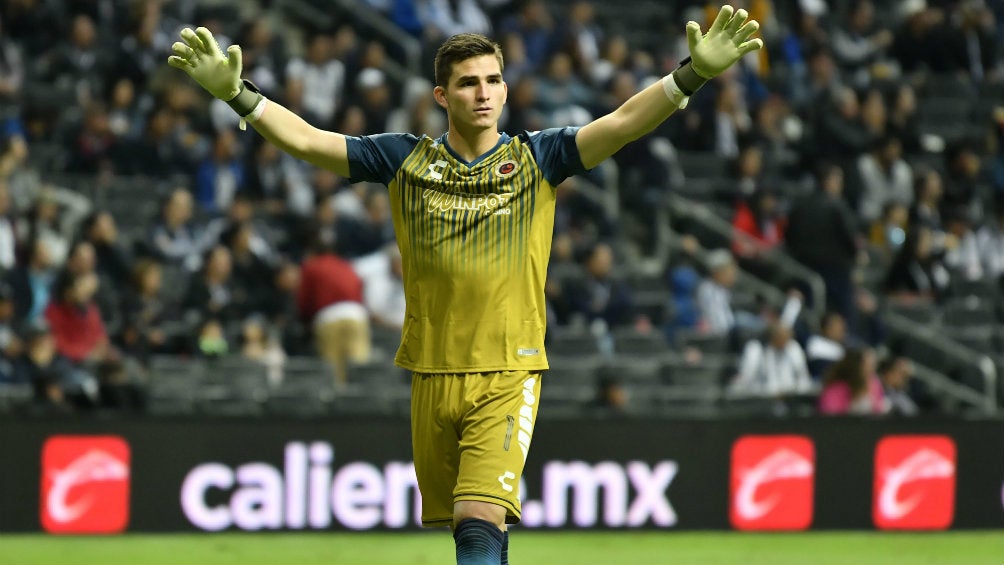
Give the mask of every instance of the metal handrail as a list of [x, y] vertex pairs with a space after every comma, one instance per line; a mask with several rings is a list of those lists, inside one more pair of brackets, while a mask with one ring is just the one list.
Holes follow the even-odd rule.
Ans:
[[[667, 202], [676, 212], [690, 216], [730, 242], [736, 237], [746, 238], [753, 241], [747, 234], [735, 230], [731, 224], [715, 214], [708, 206], [676, 194], [670, 194]], [[787, 255], [779, 253], [771, 256], [768, 260], [774, 262], [778, 267], [805, 282], [809, 287], [814, 299], [807, 313], [816, 321], [821, 320], [824, 311], [825, 293], [825, 286], [822, 278], [816, 273]]]
[[[936, 350], [960, 364], [976, 368], [982, 376], [984, 389], [979, 402], [973, 403], [981, 406], [986, 413], [992, 415], [998, 413], [997, 389], [998, 377], [995, 364], [990, 357], [966, 346], [945, 338], [943, 332], [926, 325], [919, 324], [907, 317], [892, 311], [888, 311], [883, 314], [888, 327], [922, 343], [926, 347]], [[942, 375], [943, 380], [952, 385], [970, 390], [975, 394], [981, 393], [956, 382], [947, 376]], [[946, 385], [942, 390], [959, 390], [955, 388], [948, 389]]]

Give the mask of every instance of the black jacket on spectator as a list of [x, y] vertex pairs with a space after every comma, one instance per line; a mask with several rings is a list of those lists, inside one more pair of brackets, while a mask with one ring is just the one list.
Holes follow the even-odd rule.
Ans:
[[857, 252], [856, 242], [856, 225], [853, 213], [847, 204], [841, 199], [829, 197], [820, 193], [815, 193], [796, 200], [789, 214], [789, 222], [786, 234], [786, 246], [795, 259], [813, 269], [852, 268]]

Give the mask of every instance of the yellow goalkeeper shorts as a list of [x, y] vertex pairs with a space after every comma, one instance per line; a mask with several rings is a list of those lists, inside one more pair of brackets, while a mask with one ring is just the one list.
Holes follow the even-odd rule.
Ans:
[[413, 373], [411, 415], [413, 450], [418, 484], [422, 495], [422, 522], [427, 528], [453, 524], [453, 508], [456, 501], [467, 500], [489, 502], [506, 508], [506, 523], [518, 523], [521, 514], [519, 484], [529, 448], [538, 406], [541, 374], [537, 372], [507, 371], [491, 373], [431, 374]]

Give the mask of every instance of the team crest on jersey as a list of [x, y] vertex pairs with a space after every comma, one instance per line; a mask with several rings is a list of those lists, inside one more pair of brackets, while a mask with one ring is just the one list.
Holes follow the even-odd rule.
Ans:
[[495, 171], [496, 175], [503, 178], [508, 177], [515, 173], [518, 167], [516, 161], [511, 160], [507, 160], [502, 162], [496, 167]]

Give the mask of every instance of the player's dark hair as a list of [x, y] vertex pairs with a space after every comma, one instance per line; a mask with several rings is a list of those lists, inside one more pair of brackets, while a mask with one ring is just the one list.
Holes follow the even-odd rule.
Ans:
[[438, 86], [446, 87], [452, 75], [452, 68], [454, 64], [471, 58], [486, 55], [494, 55], [499, 63], [500, 70], [504, 69], [503, 55], [499, 45], [484, 35], [471, 33], [464, 33], [455, 35], [446, 40], [439, 48], [435, 57], [435, 81]]

